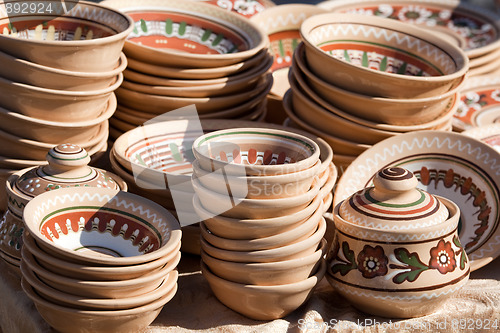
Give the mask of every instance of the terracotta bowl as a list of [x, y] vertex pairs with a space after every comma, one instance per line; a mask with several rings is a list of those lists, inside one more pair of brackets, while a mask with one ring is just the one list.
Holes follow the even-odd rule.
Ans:
[[262, 286], [247, 284], [240, 284], [223, 279], [213, 274], [205, 264], [201, 264], [203, 276], [206, 278], [212, 290], [221, 303], [241, 314], [252, 319], [261, 320], [271, 320], [284, 317], [306, 302], [311, 295], [316, 285], [320, 282], [324, 275], [326, 270], [326, 264], [322, 261], [315, 273], [307, 279], [298, 282], [287, 284], [268, 286]]
[[123, 310], [145, 305], [150, 303], [164, 295], [170, 292], [176, 283], [178, 274], [176, 270], [167, 273], [162, 279], [158, 287], [151, 291], [135, 296], [126, 296], [122, 298], [93, 298], [86, 296], [78, 296], [60, 291], [46, 284], [34, 271], [30, 270], [24, 258], [21, 265], [21, 270], [23, 277], [35, 290], [41, 297], [55, 304], [72, 308], [84, 310]]
[[276, 218], [262, 219], [235, 219], [213, 214], [203, 207], [198, 197], [195, 196], [193, 200], [194, 210], [209, 229], [221, 237], [246, 240], [268, 237], [293, 229], [308, 219], [319, 209], [321, 199], [318, 195], [314, 199], [306, 208], [296, 213]]
[[106, 88], [98, 90], [88, 91], [69, 91], [48, 89], [14, 82], [0, 78], [0, 106], [10, 111], [20, 113], [26, 116], [50, 121], [67, 122], [84, 121], [98, 117], [106, 108], [108, 101], [113, 93], [120, 85], [124, 76], [120, 73], [116, 78], [113, 84]]
[[159, 287], [166, 276], [175, 269], [179, 262], [181, 254], [178, 250], [175, 257], [157, 271], [152, 271], [144, 275], [137, 278], [122, 280], [110, 280], [106, 281], [96, 280], [87, 280], [80, 278], [68, 278], [57, 273], [53, 273], [43, 268], [35, 259], [31, 260], [34, 257], [27, 253], [23, 254], [23, 259], [26, 267], [36, 275], [38, 279], [48, 286], [62, 292], [72, 295], [89, 298], [116, 299], [139, 296], [152, 291]]
[[317, 210], [307, 219], [293, 228], [278, 234], [267, 237], [257, 238], [245, 240], [225, 238], [218, 236], [208, 229], [202, 221], [200, 224], [200, 232], [202, 236], [207, 242], [216, 247], [224, 250], [233, 251], [254, 251], [271, 249], [280, 247], [295, 243], [304, 240], [312, 235], [316, 230], [323, 212], [323, 204], [322, 201]]
[[103, 112], [95, 118], [87, 119], [81, 121], [65, 122], [44, 120], [27, 116], [19, 113], [0, 108], [0, 115], [3, 119], [0, 123], [0, 130], [16, 136], [20, 138], [56, 145], [62, 142], [70, 142], [80, 145], [85, 145], [89, 140], [97, 135], [101, 128], [101, 124], [109, 119], [115, 113], [117, 102], [115, 95], [112, 93]]
[[[240, 16], [217, 7], [195, 2], [186, 3], [172, 0], [164, 1], [152, 0], [142, 1], [140, 7], [132, 0], [109, 0], [102, 3], [130, 15], [135, 22], [135, 29], [128, 37], [124, 47], [124, 52], [130, 57], [150, 63], [175, 67], [216, 67], [234, 64], [252, 57], [268, 45], [268, 39], [256, 26]], [[200, 34], [191, 34], [193, 27], [200, 30]]]
[[73, 263], [52, 256], [44, 251], [38, 245], [29, 233], [23, 234], [23, 245], [36, 260], [40, 267], [55, 274], [65, 277], [82, 280], [97, 281], [129, 280], [139, 278], [158, 271], [166, 264], [174, 260], [179, 252], [180, 244], [170, 253], [156, 260], [142, 264], [119, 266], [102, 266], [98, 265], [92, 266]]
[[22, 236], [24, 229], [22, 218], [13, 213], [7, 209], [3, 215], [0, 221], [0, 251], [7, 255], [13, 259], [21, 260], [21, 249], [23, 245], [23, 238]]
[[[117, 65], [126, 37], [132, 32], [133, 24], [131, 18], [115, 10], [95, 3], [69, 0], [64, 8], [61, 2], [51, 2], [51, 8], [47, 8], [47, 15], [42, 16], [18, 12], [9, 14], [9, 18], [4, 14], [0, 18], [0, 30], [7, 28], [7, 33], [0, 36], [0, 50], [18, 58], [45, 66], [71, 71], [88, 72], [103, 72], [112, 71]], [[6, 13], [6, 5], [16, 1], [7, 1], [2, 6], [0, 13]], [[53, 35], [49, 30], [51, 26], [58, 26]], [[35, 28], [42, 27], [41, 35]], [[53, 23], [44, 27], [43, 22]], [[12, 31], [12, 23], [17, 32]], [[57, 39], [64, 35], [64, 40]], [[74, 40], [76, 36], [80, 36], [78, 40]], [[29, 28], [25, 29], [27, 21]]]
[[326, 230], [326, 221], [321, 217], [317, 230], [309, 237], [301, 241], [291, 244], [272, 249], [251, 251], [233, 251], [221, 249], [211, 245], [202, 237], [200, 240], [202, 250], [211, 256], [221, 260], [231, 261], [245, 263], [257, 262], [262, 263], [288, 260], [306, 256], [315, 252], [319, 243], [323, 237]]
[[[124, 265], [137, 264], [155, 260], [171, 252], [177, 245], [181, 237], [180, 227], [177, 221], [167, 210], [153, 202], [130, 193], [102, 188], [64, 188], [44, 193], [32, 199], [26, 206], [24, 210], [24, 221], [27, 228], [44, 251], [71, 262], [88, 263], [96, 263], [112, 265]], [[88, 209], [82, 209], [81, 206], [92, 206]], [[71, 220], [71, 228], [68, 228]]]
[[393, 125], [412, 125], [426, 123], [436, 119], [446, 110], [452, 105], [457, 94], [465, 82], [464, 77], [452, 84], [448, 90], [439, 94], [427, 97], [395, 98], [374, 97], [355, 93], [325, 82], [308, 70], [303, 58], [299, 55], [304, 49], [299, 46], [296, 51], [298, 55], [295, 57], [296, 65], [293, 72], [296, 78], [302, 75], [302, 80], [306, 82], [315, 92], [329, 104], [357, 117], [375, 122]]
[[250, 199], [236, 196], [231, 193], [221, 194], [208, 189], [201, 184], [197, 177], [193, 175], [192, 184], [195, 192], [204, 207], [209, 211], [215, 215], [221, 215], [227, 217], [243, 219], [259, 219], [279, 217], [295, 213], [303, 209], [309, 205], [319, 192], [320, 187], [316, 178], [311, 187], [307, 192], [291, 197], [271, 199]]
[[11, 81], [49, 89], [71, 91], [91, 91], [105, 89], [114, 83], [118, 75], [126, 69], [127, 65], [127, 60], [125, 55], [121, 53], [119, 60], [113, 69], [108, 71], [94, 72], [71, 71], [45, 66], [25, 60], [11, 56], [4, 52], [0, 52], [0, 62], [3, 64], [0, 69], [0, 76]]
[[223, 168], [227, 174], [241, 175], [243, 171], [248, 175], [274, 175], [300, 171], [308, 168], [315, 164], [319, 157], [319, 147], [312, 139], [298, 134], [281, 130], [252, 128], [243, 128], [217, 131], [198, 137], [193, 144], [193, 154], [199, 161], [202, 168], [208, 171]]
[[393, 98], [422, 98], [434, 96], [444, 93], [463, 79], [468, 69], [468, 58], [464, 51], [455, 45], [431, 32], [403, 23], [383, 18], [345, 14], [328, 13], [317, 15], [304, 21], [301, 27], [301, 35], [304, 41], [307, 63], [315, 74], [327, 82], [343, 89], [366, 95]]
[[23, 290], [34, 303], [39, 313], [46, 322], [60, 332], [69, 333], [83, 333], [91, 331], [97, 333], [105, 333], [113, 330], [126, 333], [134, 333], [144, 329], [155, 320], [165, 304], [171, 300], [177, 291], [177, 285], [174, 286], [171, 292], [158, 299], [152, 303], [135, 308], [124, 310], [80, 310], [57, 305], [44, 299], [31, 287], [27, 281], [23, 280], [22, 285]]

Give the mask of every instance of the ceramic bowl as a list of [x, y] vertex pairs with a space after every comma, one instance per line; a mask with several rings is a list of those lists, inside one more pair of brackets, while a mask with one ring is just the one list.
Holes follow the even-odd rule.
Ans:
[[[357, 117], [375, 122], [393, 125], [411, 125], [427, 123], [437, 118], [454, 103], [454, 99], [458, 98], [457, 94], [465, 82], [464, 77], [454, 82], [447, 91], [428, 97], [394, 98], [374, 97], [355, 93], [325, 82], [308, 70], [303, 58], [299, 54], [305, 49], [299, 46], [296, 51], [298, 55], [295, 57], [296, 65], [293, 73], [296, 78], [302, 75], [302, 81], [304, 81], [323, 99], [328, 103], [333, 106]], [[377, 113], [372, 111], [377, 109]]]
[[91, 331], [97, 333], [103, 333], [115, 330], [126, 333], [134, 333], [144, 329], [155, 320], [165, 304], [173, 298], [177, 291], [177, 284], [170, 292], [152, 303], [142, 306], [125, 310], [80, 310], [57, 305], [40, 297], [27, 281], [21, 281], [22, 287], [27, 296], [34, 302], [35, 306], [42, 317], [48, 324], [60, 332], [84, 333]]
[[[43, 17], [19, 12], [11, 13], [8, 17], [4, 14], [0, 17], [0, 29], [8, 31], [0, 36], [0, 50], [15, 57], [45, 66], [71, 71], [86, 72], [105, 72], [112, 71], [117, 65], [126, 37], [132, 32], [133, 22], [130, 17], [110, 8], [94, 3], [69, 0], [64, 7], [61, 2], [52, 2]], [[2, 6], [2, 13], [7, 13], [6, 6], [15, 1], [6, 1]], [[57, 26], [53, 33], [49, 31], [53, 26]], [[29, 22], [29, 28], [25, 30], [26, 22]], [[52, 22], [44, 27], [43, 22]], [[36, 29], [42, 29], [41, 33]]]
[[[232, 195], [237, 198], [258, 199], [273, 199], [294, 197], [307, 192], [310, 188], [316, 176], [319, 175], [319, 171], [321, 164], [319, 160], [310, 168], [297, 172], [279, 175], [269, 176], [234, 176], [226, 175], [222, 172], [209, 172], [201, 168], [199, 161], [195, 160], [192, 165], [194, 174], [203, 187], [210, 190], [224, 195], [228, 193], [229, 187]], [[319, 186], [324, 185], [319, 181]]]
[[105, 89], [114, 83], [118, 75], [126, 69], [127, 65], [127, 60], [124, 54], [121, 53], [119, 60], [111, 71], [92, 72], [70, 71], [41, 65], [8, 55], [9, 54], [0, 51], [0, 62], [3, 64], [0, 69], [0, 76], [11, 81], [44, 88], [57, 90], [76, 91], [91, 91]]
[[208, 171], [223, 168], [227, 174], [241, 174], [242, 170], [248, 175], [272, 175], [296, 172], [309, 168], [316, 163], [319, 157], [319, 147], [312, 139], [295, 133], [280, 130], [252, 128], [242, 128], [217, 131], [198, 137], [193, 144], [193, 152], [201, 167]]
[[121, 266], [102, 266], [98, 265], [92, 266], [73, 263], [52, 256], [41, 249], [29, 233], [23, 234], [23, 245], [36, 260], [40, 267], [52, 273], [65, 277], [76, 279], [92, 281], [130, 280], [142, 277], [158, 271], [166, 264], [174, 260], [178, 254], [180, 244], [170, 253], [156, 260], [141, 264]]
[[[142, 1], [140, 7], [132, 0], [108, 0], [102, 4], [117, 9], [131, 16], [135, 23], [135, 28], [128, 37], [124, 47], [124, 51], [126, 55], [142, 61], [161, 65], [191, 68], [196, 67], [216, 67], [234, 64], [252, 57], [268, 45], [268, 38], [253, 24], [236, 14], [227, 12], [217, 7], [195, 2], [184, 3], [172, 0], [164, 1], [152, 0]], [[200, 34], [191, 34], [194, 28], [199, 30]]]
[[[49, 121], [66, 122], [84, 121], [98, 117], [106, 108], [108, 101], [113, 93], [120, 85], [124, 76], [120, 73], [116, 78], [112, 85], [104, 89], [89, 91], [71, 91], [48, 89], [14, 82], [0, 78], [0, 106], [10, 111], [20, 113], [26, 116]], [[16, 95], [16, 99], [11, 97]]]
[[209, 229], [221, 237], [246, 240], [269, 237], [293, 229], [311, 217], [314, 212], [318, 210], [322, 199], [318, 196], [304, 209], [296, 213], [281, 217], [265, 219], [236, 219], [218, 215], [214, 215], [203, 207], [198, 197], [193, 197], [193, 204], [194, 210]]
[[2, 217], [0, 221], [0, 251], [7, 255], [13, 259], [21, 260], [21, 249], [23, 245], [23, 239], [22, 235], [24, 231], [24, 228], [22, 218], [16, 215], [9, 210], [6, 210]]
[[326, 221], [321, 217], [317, 230], [309, 237], [301, 241], [295, 243], [272, 249], [251, 251], [233, 251], [221, 249], [211, 245], [202, 237], [200, 240], [202, 250], [212, 257], [222, 260], [245, 263], [257, 262], [262, 263], [288, 260], [306, 256], [315, 252], [319, 243], [323, 237], [326, 230]]
[[236, 0], [229, 0], [223, 3], [216, 0], [194, 0], [197, 1], [202, 1], [208, 4], [216, 5], [223, 9], [227, 11], [232, 11], [245, 17], [249, 18], [269, 8], [276, 6], [276, 4], [269, 0], [251, 0], [247, 1], [243, 4]]
[[201, 253], [202, 262], [217, 276], [226, 280], [243, 284], [260, 285], [267, 286], [294, 283], [305, 280], [315, 272], [326, 254], [327, 248], [327, 242], [323, 238], [316, 251], [310, 255], [295, 259], [265, 263], [240, 263], [222, 260], [212, 257], [204, 252]]
[[280, 247], [299, 242], [311, 236], [316, 230], [323, 211], [323, 204], [322, 201], [318, 208], [310, 217], [300, 224], [297, 224], [294, 228], [272, 236], [245, 240], [225, 238], [218, 236], [208, 229], [202, 221], [200, 224], [200, 233], [205, 240], [212, 245], [220, 249], [231, 251], [254, 251], [271, 249]]
[[271, 199], [250, 199], [236, 196], [231, 193], [221, 194], [205, 188], [193, 174], [192, 182], [193, 188], [196, 194], [202, 203], [203, 207], [215, 215], [221, 215], [227, 217], [243, 219], [261, 219], [279, 217], [295, 213], [303, 209], [309, 205], [318, 194], [320, 189], [317, 179], [313, 182], [311, 187], [307, 192], [291, 197]]
[[301, 25], [301, 36], [304, 41], [307, 63], [315, 74], [327, 82], [343, 89], [370, 96], [393, 98], [422, 98], [434, 96], [444, 93], [463, 79], [468, 69], [468, 58], [463, 50], [431, 32], [403, 23], [382, 18], [345, 14], [326, 13], [308, 19]]
[[314, 274], [305, 280], [293, 283], [287, 284], [268, 286], [262, 286], [247, 284], [240, 284], [223, 279], [213, 274], [205, 264], [201, 264], [203, 276], [206, 278], [214, 294], [223, 304], [237, 312], [252, 319], [261, 320], [271, 320], [284, 317], [306, 302], [311, 295], [316, 285], [320, 282], [324, 275], [326, 270], [326, 265], [322, 262]]
[[35, 259], [31, 260], [33, 258], [29, 253], [23, 254], [23, 259], [26, 267], [36, 275], [38, 279], [48, 286], [59, 291], [72, 295], [88, 298], [117, 299], [139, 296], [152, 291], [159, 287], [166, 276], [175, 269], [179, 262], [181, 254], [178, 250], [176, 255], [166, 264], [159, 270], [150, 272], [137, 278], [122, 280], [111, 280], [107, 281], [95, 280], [85, 280], [81, 278], [70, 278], [63, 276], [58, 273], [53, 273], [43, 268]]
[[[180, 227], [177, 221], [167, 210], [151, 201], [127, 192], [101, 188], [64, 188], [44, 193], [32, 199], [26, 206], [24, 210], [24, 221], [27, 228], [44, 251], [71, 262], [90, 263], [98, 263], [112, 265], [124, 265], [137, 264], [155, 260], [171, 252], [179, 242], [181, 237]], [[84, 205], [92, 208], [83, 209]]]

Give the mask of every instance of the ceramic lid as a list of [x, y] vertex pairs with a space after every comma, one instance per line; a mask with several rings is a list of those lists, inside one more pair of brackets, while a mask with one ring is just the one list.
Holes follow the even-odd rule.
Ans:
[[71, 187], [82, 186], [107, 188], [120, 190], [120, 187], [110, 174], [106, 171], [88, 166], [91, 159], [86, 150], [76, 145], [70, 144], [62, 144], [53, 148], [48, 152], [47, 157], [48, 165], [36, 167], [31, 169], [19, 177], [15, 184], [16, 190], [28, 196], [33, 197], [50, 190], [67, 187]]
[[341, 217], [350, 223], [368, 227], [395, 230], [404, 230], [420, 228], [438, 224], [447, 220], [449, 215], [448, 209], [435, 196], [417, 188], [418, 180], [412, 172], [399, 167], [391, 167], [378, 171], [373, 180], [374, 186], [357, 192], [342, 202], [339, 212]]

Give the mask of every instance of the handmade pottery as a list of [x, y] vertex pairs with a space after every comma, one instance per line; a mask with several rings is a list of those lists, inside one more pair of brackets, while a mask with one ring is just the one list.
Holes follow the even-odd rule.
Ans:
[[356, 307], [369, 314], [393, 318], [406, 318], [422, 316], [433, 312], [441, 306], [443, 302], [467, 283], [470, 271], [468, 259], [458, 237], [458, 227], [460, 211], [457, 205], [446, 199], [434, 196], [417, 188], [418, 180], [411, 172], [400, 167], [389, 167], [377, 172], [373, 180], [374, 186], [359, 191], [335, 205], [334, 216], [336, 232], [328, 258], [327, 278], [333, 287]]
[[[177, 221], [166, 209], [151, 201], [130, 193], [111, 189], [97, 188], [75, 187], [76, 188], [64, 188], [43, 193], [32, 199], [25, 207], [23, 217], [26, 227], [44, 251], [71, 262], [88, 263], [100, 263], [110, 265], [123, 265], [143, 263], [157, 259], [172, 251], [180, 241], [181, 235], [180, 227]], [[91, 208], [84, 209], [85, 205]]]
[[294, 283], [280, 285], [266, 286], [262, 286], [247, 284], [241, 284], [225, 280], [213, 274], [205, 264], [201, 264], [203, 275], [207, 280], [216, 297], [226, 306], [252, 319], [261, 320], [271, 320], [281, 318], [292, 312], [307, 301], [311, 295], [315, 287], [323, 277], [325, 273], [326, 265], [322, 261], [315, 273], [307, 279]]
[[500, 253], [498, 224], [500, 223], [500, 185], [498, 155], [494, 148], [478, 140], [457, 133], [434, 131], [420, 131], [399, 135], [385, 140], [375, 145], [369, 150], [358, 156], [344, 172], [336, 187], [334, 202], [334, 206], [354, 193], [370, 185], [374, 176], [379, 170], [388, 167], [397, 166], [410, 170], [420, 180], [418, 187], [428, 192], [451, 200], [460, 207], [460, 225], [458, 235], [470, 260], [471, 270], [478, 269], [496, 258]]
[[267, 8], [271, 8], [276, 5], [270, 0], [246, 0], [242, 1], [238, 0], [194, 0], [197, 1], [202, 1], [208, 4], [216, 5], [223, 9], [237, 13], [245, 17], [249, 18], [263, 11]]
[[307, 63], [315, 74], [327, 82], [340, 88], [369, 96], [393, 98], [422, 98], [434, 96], [444, 93], [463, 79], [468, 69], [468, 58], [463, 50], [434, 34], [407, 24], [382, 18], [356, 15], [328, 13], [317, 15], [304, 21], [301, 27], [301, 36], [304, 41]]
[[[124, 51], [126, 55], [136, 59], [155, 64], [190, 68], [197, 67], [216, 67], [234, 64], [252, 57], [268, 45], [268, 39], [255, 25], [238, 15], [213, 6], [197, 2], [182, 2], [171, 0], [165, 1], [152, 0], [142, 1], [139, 7], [134, 0], [106, 0], [103, 4], [121, 11], [129, 15], [135, 22], [134, 30], [129, 35], [124, 47]], [[195, 29], [201, 33], [190, 34]]]
[[24, 227], [22, 217], [16, 215], [9, 210], [7, 210], [3, 215], [0, 221], [0, 251], [1, 251], [10, 257], [14, 259], [21, 260], [21, 249], [23, 245], [23, 240], [22, 236], [24, 231]]
[[[0, 18], [0, 50], [13, 56], [41, 65], [70, 71], [87, 72], [103, 72], [112, 71], [118, 63], [125, 39], [133, 30], [133, 22], [131, 18], [111, 8], [94, 3], [69, 0], [64, 7], [62, 2], [55, 1], [45, 4], [51, 8], [42, 8], [42, 11], [47, 10], [43, 16], [20, 12], [13, 12], [7, 16], [6, 7], [16, 1], [7, 1], [1, 4], [0, 12], [4, 13]], [[44, 22], [51, 23], [44, 26]]]
[[491, 146], [500, 153], [500, 122], [495, 124], [491, 124], [470, 129], [463, 132], [461, 134], [480, 140]]
[[65, 333], [84, 333], [90, 331], [97, 333], [105, 333], [113, 330], [128, 333], [135, 333], [144, 329], [158, 316], [164, 305], [172, 299], [177, 290], [177, 285], [166, 295], [149, 304], [140, 307], [124, 310], [79, 310], [57, 305], [42, 298], [35, 291], [24, 279], [22, 285], [23, 290], [34, 303], [38, 311], [44, 320], [50, 325], [59, 331]]

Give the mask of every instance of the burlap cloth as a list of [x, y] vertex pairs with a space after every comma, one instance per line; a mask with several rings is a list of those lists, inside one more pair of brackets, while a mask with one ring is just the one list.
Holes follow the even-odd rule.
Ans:
[[[283, 319], [266, 322], [248, 319], [222, 305], [213, 295], [207, 283], [199, 271], [199, 257], [191, 255], [183, 255], [179, 268], [179, 289], [176, 295], [163, 309], [159, 316], [145, 332], [149, 333], [180, 332], [277, 332], [494, 332], [500, 332], [500, 258], [472, 274], [471, 278], [465, 287], [445, 303], [441, 310], [429, 316], [408, 320], [394, 320], [366, 315], [354, 309], [330, 287], [325, 278], [321, 281], [311, 299], [299, 309]], [[4, 263], [0, 261], [0, 333], [21, 333], [53, 332], [40, 316], [30, 299], [21, 291], [19, 278], [8, 271]]]

